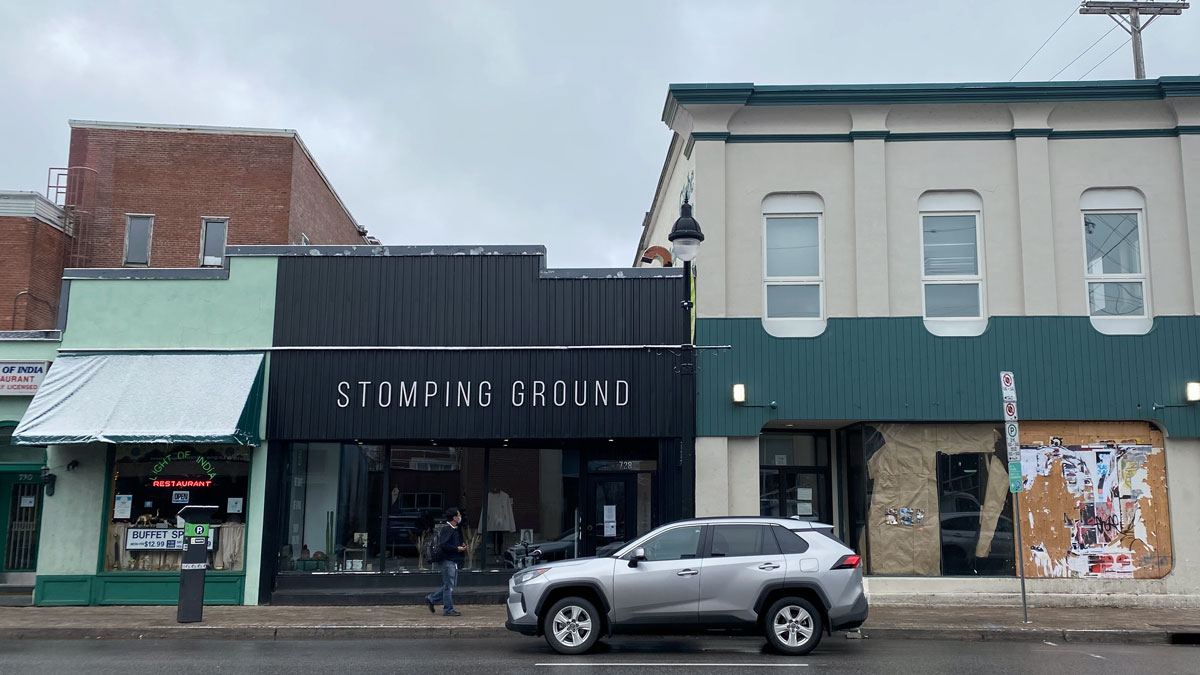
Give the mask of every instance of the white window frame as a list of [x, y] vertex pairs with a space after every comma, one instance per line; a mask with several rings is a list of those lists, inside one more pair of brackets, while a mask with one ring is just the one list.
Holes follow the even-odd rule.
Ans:
[[[924, 193], [918, 202], [917, 226], [918, 238], [917, 254], [921, 280], [919, 288], [924, 325], [930, 333], [940, 336], [979, 336], [986, 330], [989, 316], [987, 302], [986, 271], [984, 252], [984, 224], [982, 199], [976, 192], [968, 190], [932, 190]], [[924, 221], [926, 216], [971, 216], [975, 218], [976, 274], [930, 275], [926, 273], [925, 260]], [[978, 285], [979, 301], [979, 315], [972, 317], [929, 317], [926, 303], [926, 287], [932, 285], [974, 285]], [[975, 208], [964, 208], [969, 203]]]
[[[1080, 213], [1080, 231], [1084, 232], [1088, 215], [1135, 215], [1138, 234], [1140, 273], [1134, 274], [1093, 273], [1089, 271], [1089, 266], [1086, 233], [1083, 237], [1084, 286], [1086, 310], [1092, 321], [1121, 321], [1125, 322], [1150, 319], [1150, 293], [1148, 271], [1147, 246], [1145, 227], [1145, 208], [1125, 208], [1121, 209], [1082, 209]], [[1142, 285], [1143, 310], [1140, 315], [1106, 316], [1092, 314], [1090, 284], [1104, 282], [1127, 283], [1136, 282]]]
[[[762, 322], [767, 333], [777, 337], [814, 337], [823, 333], [827, 324], [827, 311], [824, 273], [826, 269], [824, 206], [823, 199], [816, 193], [770, 194], [764, 199], [760, 224], [762, 273], [761, 282]], [[805, 276], [769, 276], [767, 269], [767, 219], [784, 219], [789, 218], [815, 218], [818, 232], [818, 274]], [[768, 289], [773, 286], [814, 286], [818, 287], [819, 315], [814, 317], [769, 317], [768, 312]]]
[[229, 225], [230, 218], [226, 216], [202, 216], [201, 221], [200, 239], [199, 262], [199, 267], [220, 267], [224, 265], [224, 255], [222, 255], [219, 261], [215, 263], [206, 263], [204, 254], [207, 232], [207, 224], [211, 222], [223, 222], [225, 227], [225, 241], [222, 250], [228, 245]]
[[[126, 225], [124, 236], [122, 256], [122, 266], [129, 267], [150, 267], [152, 258], [152, 246], [154, 223], [155, 218], [154, 214], [138, 213], [125, 213]], [[149, 220], [147, 239], [146, 263], [128, 263], [130, 226], [132, 218], [145, 218]]]
[[[1147, 228], [1147, 206], [1144, 193], [1132, 188], [1110, 187], [1097, 187], [1084, 190], [1080, 198], [1080, 210], [1078, 236], [1083, 269], [1083, 309], [1093, 327], [1100, 333], [1112, 335], [1138, 335], [1147, 333], [1153, 326], [1152, 293], [1150, 278], [1150, 263]], [[1138, 218], [1138, 232], [1141, 273], [1132, 275], [1102, 274], [1091, 274], [1088, 270], [1088, 255], [1085, 231], [1087, 215], [1096, 214], [1117, 214], [1136, 213]], [[1143, 314], [1139, 316], [1092, 316], [1089, 284], [1103, 281], [1120, 282], [1141, 282], [1143, 291]]]

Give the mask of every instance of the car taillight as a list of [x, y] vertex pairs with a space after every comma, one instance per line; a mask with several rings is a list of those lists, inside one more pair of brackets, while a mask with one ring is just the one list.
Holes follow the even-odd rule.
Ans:
[[861, 560], [860, 556], [856, 555], [844, 555], [831, 569], [855, 569], [859, 567]]

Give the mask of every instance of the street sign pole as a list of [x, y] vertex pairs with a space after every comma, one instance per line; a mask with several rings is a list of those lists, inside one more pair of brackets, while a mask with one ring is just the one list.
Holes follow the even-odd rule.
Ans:
[[1024, 552], [1021, 535], [1021, 526], [1020, 515], [1021, 511], [1020, 500], [1020, 490], [1014, 494], [1014, 521], [1016, 524], [1016, 536], [1018, 556], [1023, 614], [1023, 623], [1031, 623], [1028, 617], [1025, 574], [1024, 567]]
[[1004, 429], [1007, 453], [1010, 491], [1014, 497], [1013, 505], [1014, 511], [1013, 521], [1016, 535], [1016, 550], [1018, 561], [1023, 614], [1023, 623], [1029, 623], [1024, 565], [1024, 551], [1021, 534], [1022, 524], [1021, 517], [1020, 494], [1023, 490], [1023, 483], [1019, 437], [1019, 425], [1015, 379], [1011, 372], [1004, 370], [1001, 374], [1002, 395], [1004, 411]]

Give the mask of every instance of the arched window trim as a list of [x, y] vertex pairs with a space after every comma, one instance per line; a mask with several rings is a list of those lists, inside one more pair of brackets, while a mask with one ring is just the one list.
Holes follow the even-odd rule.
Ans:
[[[1151, 287], [1149, 277], [1149, 257], [1147, 231], [1146, 202], [1144, 194], [1137, 189], [1125, 187], [1098, 187], [1085, 190], [1080, 197], [1081, 252], [1083, 257], [1083, 288], [1086, 310], [1092, 325], [1098, 332], [1110, 335], [1138, 335], [1147, 333], [1153, 326]], [[1103, 216], [1108, 215], [1131, 215], [1135, 218], [1138, 238], [1140, 272], [1123, 274], [1094, 271], [1088, 247], [1087, 232], [1089, 216]], [[1140, 284], [1142, 297], [1142, 314], [1113, 316], [1095, 314], [1093, 291], [1096, 284]]]
[[[970, 190], [931, 190], [923, 193], [918, 200], [917, 228], [919, 235], [920, 294], [924, 325], [930, 333], [940, 336], [978, 336], [986, 330], [989, 318], [987, 303], [986, 270], [984, 250], [984, 232], [983, 201], [979, 194]], [[975, 274], [931, 274], [927, 273], [925, 230], [926, 217], [957, 216], [973, 217], [975, 224]], [[959, 317], [929, 316], [928, 299], [928, 289], [932, 286], [962, 286], [973, 285], [977, 287], [979, 313], [973, 317]]]
[[[827, 324], [827, 314], [825, 284], [825, 230], [823, 198], [816, 192], [796, 192], [792, 193], [773, 193], [763, 198], [761, 219], [762, 247], [761, 253], [762, 267], [762, 322], [766, 333], [776, 337], [814, 337], [823, 333]], [[768, 219], [815, 218], [817, 231], [817, 274], [798, 276], [772, 276], [768, 274]], [[771, 317], [769, 311], [768, 299], [771, 287], [791, 287], [795, 286], [816, 286], [818, 294], [818, 315], [809, 317]]]

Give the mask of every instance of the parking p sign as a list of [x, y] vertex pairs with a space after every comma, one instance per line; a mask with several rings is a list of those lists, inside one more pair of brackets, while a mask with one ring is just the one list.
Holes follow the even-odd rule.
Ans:
[[1019, 434], [1017, 400], [1013, 372], [1003, 370], [1000, 374], [1005, 422], [1004, 429], [1008, 463], [1010, 492], [1019, 493], [1023, 487]]
[[1019, 422], [1005, 422], [1005, 436], [1008, 462], [1020, 462], [1019, 431]]

